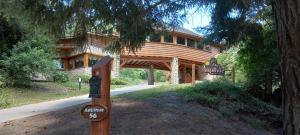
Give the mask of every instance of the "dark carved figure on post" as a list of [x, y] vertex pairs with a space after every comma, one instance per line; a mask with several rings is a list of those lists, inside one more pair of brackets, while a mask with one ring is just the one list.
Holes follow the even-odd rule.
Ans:
[[89, 98], [100, 98], [101, 92], [100, 94], [101, 90], [101, 78], [98, 76], [92, 76], [92, 77], [89, 81], [90, 89]]

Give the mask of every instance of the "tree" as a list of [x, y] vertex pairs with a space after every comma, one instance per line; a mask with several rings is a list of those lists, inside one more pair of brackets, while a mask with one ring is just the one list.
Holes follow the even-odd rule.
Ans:
[[[97, 26], [101, 28], [101, 24], [112, 25], [114, 29], [120, 32], [120, 38], [115, 47], [120, 49], [127, 48], [134, 51], [142, 46], [145, 40], [145, 36], [151, 32], [155, 26], [162, 26], [161, 24], [173, 22], [177, 23], [180, 18], [179, 10], [185, 9], [185, 5], [191, 5], [201, 7], [205, 5], [210, 5], [213, 11], [212, 22], [216, 31], [219, 36], [215, 36], [217, 40], [224, 39], [224, 36], [229, 35], [235, 38], [227, 38], [226, 41], [231, 42], [247, 38], [247, 33], [251, 33], [255, 34], [260, 25], [254, 26], [252, 22], [261, 20], [248, 20], [264, 9], [265, 5], [270, 5], [268, 0], [200, 0], [151, 0], [147, 1], [121, 0], [123, 1], [115, 0], [104, 1], [98, 0], [83, 1], [77, 0], [70, 1], [64, 0], [39, 0], [35, 1], [29, 0], [22, 0], [22, 2], [15, 0], [9, 1], [0, 1], [1, 10], [5, 10], [10, 7], [12, 11], [18, 9], [22, 12], [27, 13], [34, 17], [34, 23], [39, 24], [46, 24], [53, 27], [52, 32], [58, 31], [61, 33], [73, 30], [71, 28], [75, 27], [75, 33], [82, 33]], [[272, 0], [272, 5], [276, 18], [277, 42], [279, 50], [282, 85], [284, 100], [284, 135], [295, 135], [300, 134], [300, 89], [300, 63], [300, 37], [300, 21], [299, 8], [300, 10], [299, 0]], [[17, 8], [12, 8], [12, 5], [18, 5]], [[234, 18], [228, 18], [231, 16], [237, 16]], [[54, 20], [60, 22], [52, 22]]]
[[119, 38], [115, 39], [115, 43], [113, 41], [110, 48], [112, 51], [119, 52], [126, 47], [130, 51], [135, 51], [143, 46], [147, 35], [153, 32], [155, 28], [162, 28], [166, 27], [166, 24], [173, 26], [179, 24], [183, 13], [177, 11], [185, 8], [185, 4], [184, 0], [180, 1], [176, 0], [110, 0], [42, 0], [22, 0], [21, 2], [18, 0], [12, 0], [8, 1], [0, 1], [0, 11], [8, 14], [12, 14], [12, 16], [25, 16], [29, 17], [34, 25], [42, 25], [47, 26], [49, 32], [57, 37], [61, 37], [67, 35], [80, 37], [78, 41], [86, 41], [86, 32], [92, 32], [103, 33], [112, 35], [116, 30], [119, 34]]
[[280, 54], [280, 63], [282, 84], [283, 96], [283, 109], [284, 121], [283, 126], [284, 135], [299, 135], [300, 133], [300, 72], [300, 37], [299, 39], [300, 31], [300, 19], [299, 8], [300, 10], [299, 0], [272, 0], [273, 11], [276, 17], [277, 42]]
[[[238, 52], [241, 50], [237, 47], [230, 47], [229, 49], [225, 50], [223, 50], [221, 54], [217, 56], [218, 63], [226, 70], [233, 70], [231, 69], [235, 68], [235, 76], [236, 82], [240, 85], [245, 85], [246, 81], [246, 75], [242, 65], [239, 60], [240, 54]], [[225, 71], [225, 77], [233, 78], [232, 77], [232, 71]]]
[[[300, 31], [300, 21], [299, 8], [300, 10], [299, 0], [271, 0], [272, 3], [273, 13], [275, 15], [277, 44], [279, 52], [282, 85], [283, 97], [283, 113], [284, 117], [283, 124], [284, 125], [283, 130], [284, 135], [300, 135], [300, 105], [299, 107], [300, 99], [300, 63], [300, 37], [299, 39]], [[224, 21], [230, 16], [229, 12], [235, 14], [234, 12], [238, 9], [240, 14], [237, 14], [239, 18], [247, 16], [246, 20], [247, 19], [254, 14], [255, 16], [264, 6], [262, 5], [272, 5], [268, 0], [239, 0], [235, 1], [231, 0], [226, 1], [222, 0], [215, 0], [211, 1], [203, 0], [201, 1], [192, 1], [193, 3], [197, 3], [201, 6], [206, 5], [213, 5], [213, 9], [212, 23], [220, 36], [218, 36], [220, 40], [224, 35], [237, 33], [247, 30], [247, 25], [243, 25], [246, 23], [235, 23], [236, 26], [241, 26], [240, 28], [234, 29], [229, 29], [228, 25], [228, 21]], [[232, 39], [229, 38], [226, 40], [230, 42], [237, 38]], [[244, 34], [240, 33], [234, 37], [239, 37]], [[239, 21], [237, 18], [232, 21]], [[247, 12], [251, 10], [255, 12]], [[218, 15], [220, 16], [213, 16]]]
[[265, 101], [270, 102], [273, 89], [274, 86], [278, 86], [280, 84], [279, 73], [279, 63], [278, 50], [275, 43], [274, 28], [267, 26], [263, 26], [261, 33], [260, 38], [249, 39], [245, 41], [240, 44], [240, 50], [238, 53], [239, 57], [238, 61], [239, 65], [243, 67], [247, 77], [247, 87], [249, 87], [251, 91], [249, 92], [261, 97]]
[[238, 69], [242, 69], [246, 72], [247, 82], [245, 83], [250, 92], [261, 97], [266, 101], [270, 101], [270, 97], [272, 93], [273, 86], [273, 82], [279, 83], [278, 78], [279, 61], [277, 57], [278, 53], [275, 42], [274, 16], [271, 12], [272, 11], [270, 2], [266, 1], [253, 1], [250, 3], [246, 4], [241, 1], [228, 1], [216, 0], [207, 5], [212, 5], [212, 21], [209, 27], [201, 28], [207, 31], [207, 39], [216, 42], [225, 42], [228, 49], [231, 46], [239, 46], [237, 63]]
[[0, 51], [6, 54], [0, 54], [0, 60], [3, 59], [3, 55], [9, 55], [9, 52], [17, 42], [21, 40], [23, 35], [22, 36], [22, 31], [15, 19], [11, 18], [10, 17], [10, 21], [0, 13], [0, 47]]
[[5, 58], [3, 62], [4, 72], [3, 71], [5, 78], [6, 76], [6, 81], [7, 85], [14, 86], [30, 86], [31, 84], [31, 77], [36, 74], [42, 73], [43, 75], [47, 75], [51, 73], [52, 73], [54, 67], [53, 56], [55, 56], [53, 53], [53, 48], [52, 48], [54, 44], [46, 37], [38, 37], [35, 39], [27, 40], [20, 42], [15, 46], [13, 48], [10, 53], [11, 53], [11, 56]]

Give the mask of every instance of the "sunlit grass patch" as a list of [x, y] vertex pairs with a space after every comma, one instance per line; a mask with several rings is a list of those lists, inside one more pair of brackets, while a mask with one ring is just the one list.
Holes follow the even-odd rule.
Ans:
[[186, 85], [171, 85], [165, 84], [154, 88], [152, 88], [145, 90], [133, 92], [120, 95], [114, 97], [114, 99], [123, 98], [127, 98], [137, 100], [144, 100], [152, 98], [155, 98], [160, 96], [164, 93], [172, 91], [174, 91], [174, 92], [181, 88], [186, 87]]

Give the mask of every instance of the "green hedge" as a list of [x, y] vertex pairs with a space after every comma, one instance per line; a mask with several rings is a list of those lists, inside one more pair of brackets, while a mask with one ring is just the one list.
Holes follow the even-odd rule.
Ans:
[[205, 104], [211, 107], [214, 107], [219, 104], [222, 100], [227, 99], [236, 99], [239, 94], [243, 92], [242, 88], [239, 87], [228, 81], [224, 79], [218, 79], [220, 80], [209, 81], [205, 81], [201, 83], [196, 84], [186, 89], [188, 90], [184, 91], [185, 97], [188, 101], [195, 101], [201, 103], [201, 104]]
[[54, 80], [54, 82], [58, 82], [62, 83], [70, 81], [69, 80], [69, 78], [67, 73], [63, 71], [58, 71], [54, 72], [53, 78]]
[[111, 81], [111, 85], [127, 85], [130, 83], [126, 80], [121, 78], [119, 79], [112, 78]]
[[247, 93], [247, 91], [242, 88], [223, 78], [222, 79], [218, 79], [211, 81], [205, 81], [179, 90], [179, 91], [184, 97], [187, 101], [191, 101], [199, 103], [218, 110], [225, 114], [233, 114], [236, 112], [242, 112], [253, 113], [251, 112], [260, 113], [267, 112], [280, 113], [279, 109], [260, 100], [254, 97]]

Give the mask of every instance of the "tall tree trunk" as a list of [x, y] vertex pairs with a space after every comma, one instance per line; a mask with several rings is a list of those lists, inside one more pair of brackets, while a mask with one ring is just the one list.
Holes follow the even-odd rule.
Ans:
[[270, 72], [267, 73], [266, 71], [265, 84], [265, 95], [264, 99], [266, 102], [270, 102], [271, 101], [272, 89], [272, 73]]
[[300, 135], [300, 0], [273, 0], [273, 10], [275, 14], [276, 18], [277, 32], [277, 42], [280, 53], [280, 57], [281, 61], [280, 63], [281, 69], [282, 85], [283, 95], [283, 111], [284, 119], [283, 135]]

